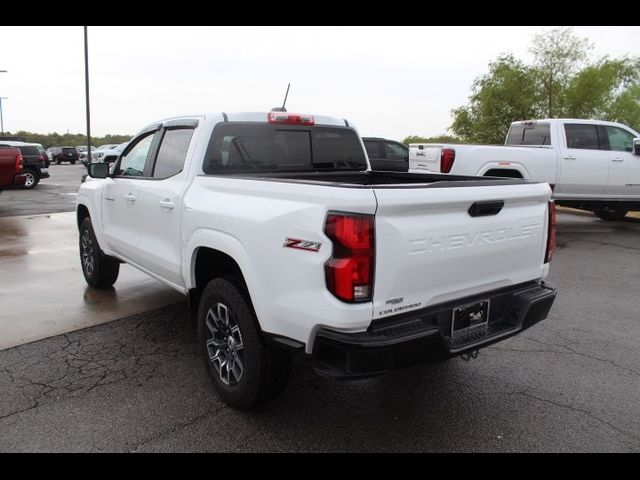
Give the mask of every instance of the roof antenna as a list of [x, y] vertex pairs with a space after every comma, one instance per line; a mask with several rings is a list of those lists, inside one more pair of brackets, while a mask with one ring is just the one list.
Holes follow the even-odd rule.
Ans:
[[282, 107], [275, 107], [270, 111], [279, 112], [287, 112], [285, 106], [287, 99], [290, 86], [290, 83], [288, 83], [288, 84]]

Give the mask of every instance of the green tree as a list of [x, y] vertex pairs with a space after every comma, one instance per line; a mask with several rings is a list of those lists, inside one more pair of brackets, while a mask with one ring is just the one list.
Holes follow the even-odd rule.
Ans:
[[[55, 133], [44, 134], [25, 131], [18, 131], [14, 133], [6, 132], [3, 134], [8, 137], [10, 136], [22, 138], [27, 142], [41, 144], [45, 149], [54, 146], [78, 146], [87, 144], [87, 139], [86, 135], [78, 133], [74, 134], [69, 133], [63, 134]], [[131, 135], [117, 135], [109, 134], [102, 137], [92, 137], [92, 146], [99, 146], [105, 144], [118, 144], [126, 142], [131, 138]]]
[[407, 146], [412, 143], [463, 143], [462, 139], [455, 137], [443, 134], [438, 136], [429, 137], [425, 137], [414, 135], [407, 136], [402, 142]]
[[556, 114], [554, 101], [562, 94], [572, 76], [586, 59], [589, 51], [594, 47], [587, 38], [578, 38], [570, 27], [561, 27], [547, 32], [534, 35], [530, 51], [534, 56], [535, 73], [541, 83], [546, 101], [546, 111], [545, 116], [551, 118]]
[[604, 57], [592, 63], [587, 63], [587, 53], [592, 47], [588, 40], [576, 37], [570, 28], [561, 28], [534, 36], [532, 49], [535, 57], [533, 64], [527, 65], [512, 55], [502, 55], [489, 64], [489, 72], [477, 78], [472, 85], [468, 104], [451, 110], [453, 121], [449, 129], [455, 135], [468, 142], [487, 143], [502, 143], [511, 122], [519, 120], [545, 117], [590, 118], [614, 121], [626, 124], [637, 130], [640, 126], [640, 58], [627, 56], [619, 58]]
[[633, 127], [638, 126], [638, 116], [640, 109], [640, 104], [638, 100], [638, 83], [640, 79], [640, 60], [628, 57], [624, 57], [620, 59], [610, 59], [606, 57], [596, 63], [586, 67], [571, 78], [562, 96], [562, 116], [574, 118], [595, 118], [620, 122], [627, 124]]
[[453, 122], [450, 129], [454, 134], [469, 142], [490, 143], [503, 143], [511, 121], [534, 118], [539, 115], [539, 103], [540, 95], [535, 79], [536, 75], [532, 68], [527, 66], [509, 53], [501, 56], [489, 64], [489, 72], [475, 80], [473, 85], [469, 104], [452, 110]]

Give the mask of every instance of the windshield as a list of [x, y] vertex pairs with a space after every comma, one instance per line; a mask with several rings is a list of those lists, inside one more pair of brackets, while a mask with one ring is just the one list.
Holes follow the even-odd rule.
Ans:
[[203, 167], [205, 173], [211, 174], [232, 173], [247, 173], [259, 171], [286, 171], [290, 172], [328, 170], [361, 171], [368, 169], [362, 146], [354, 130], [346, 127], [337, 127], [276, 125], [257, 123], [222, 123], [215, 128], [208, 148]]

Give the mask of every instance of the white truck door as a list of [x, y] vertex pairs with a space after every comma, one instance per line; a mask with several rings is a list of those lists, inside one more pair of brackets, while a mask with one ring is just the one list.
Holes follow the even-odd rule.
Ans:
[[137, 198], [140, 182], [144, 182], [145, 169], [148, 155], [155, 135], [152, 131], [134, 140], [115, 168], [113, 177], [107, 179], [102, 191], [102, 226], [103, 234], [111, 251], [128, 259], [132, 259], [139, 244], [139, 237], [136, 224], [137, 208]]
[[141, 266], [157, 274], [175, 285], [184, 286], [184, 281], [181, 274], [181, 223], [182, 199], [187, 175], [184, 169], [185, 162], [194, 133], [194, 127], [192, 122], [191, 125], [178, 124], [163, 130], [161, 138], [151, 173], [152, 181], [148, 181], [138, 192], [139, 212], [137, 227], [143, 247], [135, 261]]
[[634, 197], [640, 200], [640, 156], [632, 154], [634, 134], [622, 128], [613, 126], [603, 126], [601, 131], [603, 131], [608, 142], [610, 166], [609, 175], [609, 181], [605, 191], [607, 196], [618, 197]]
[[559, 182], [554, 191], [560, 194], [576, 197], [585, 197], [603, 194], [608, 181], [609, 169], [609, 156], [607, 150], [601, 150], [601, 145], [598, 134], [598, 127], [593, 124], [571, 123], [564, 123], [565, 142], [560, 144], [559, 169]]

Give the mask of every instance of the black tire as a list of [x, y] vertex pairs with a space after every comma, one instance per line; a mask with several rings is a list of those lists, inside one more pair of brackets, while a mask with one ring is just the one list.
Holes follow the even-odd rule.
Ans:
[[111, 287], [118, 278], [120, 264], [117, 259], [104, 254], [100, 248], [95, 235], [90, 218], [86, 217], [81, 223], [79, 241], [80, 258], [83, 274], [88, 285], [93, 288], [98, 289], [103, 289]]
[[73, 165], [75, 165], [76, 161], [74, 160], [73, 160], [69, 162]]
[[40, 180], [40, 176], [33, 170], [29, 169], [25, 169], [23, 172], [26, 178], [25, 184], [24, 184], [23, 188], [26, 189], [32, 189], [36, 187]]
[[[211, 280], [206, 286], [201, 297], [198, 315], [198, 340], [206, 371], [210, 378], [216, 391], [227, 404], [239, 408], [247, 408], [256, 406], [269, 400], [278, 394], [286, 386], [291, 368], [291, 353], [265, 343], [248, 295], [241, 282], [230, 276]], [[227, 322], [223, 321], [225, 309], [219, 309], [219, 304], [227, 308]], [[224, 367], [224, 359], [230, 359]]]
[[58, 158], [57, 157], [55, 161], [56, 165], [60, 165], [61, 164], [61, 160]]
[[595, 211], [594, 214], [603, 220], [608, 221], [619, 221], [623, 219], [626, 215], [628, 211], [627, 209], [619, 208], [614, 208], [608, 207], [603, 209]]

